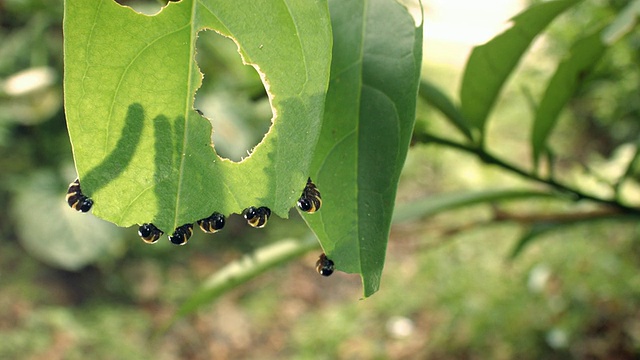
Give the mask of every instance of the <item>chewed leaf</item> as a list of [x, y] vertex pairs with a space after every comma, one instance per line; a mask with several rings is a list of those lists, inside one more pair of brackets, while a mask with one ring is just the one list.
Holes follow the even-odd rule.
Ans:
[[331, 80], [328, 93], [323, 126], [310, 175], [322, 195], [322, 209], [312, 214], [303, 213], [304, 218], [318, 237], [327, 256], [334, 261], [336, 270], [361, 274], [364, 287], [364, 296], [370, 296], [378, 290], [385, 256], [398, 179], [408, 148], [413, 128], [422, 53], [422, 26], [416, 27], [413, 19], [405, 8], [394, 1], [380, 0], [359, 0], [355, 1], [329, 0], [334, 36], [334, 48]]
[[[77, 169], [84, 194], [94, 199], [93, 214], [122, 226], [150, 223], [169, 233], [176, 227], [205, 218], [215, 211], [225, 215], [237, 213], [250, 206], [266, 206], [279, 216], [287, 216], [308, 176], [312, 156], [320, 130], [331, 55], [331, 33], [327, 4], [323, 1], [243, 1], [185, 0], [170, 4], [155, 16], [141, 15], [110, 0], [66, 0], [64, 25], [65, 45], [65, 111]], [[271, 128], [249, 157], [237, 163], [219, 157], [211, 143], [211, 124], [193, 109], [194, 96], [202, 81], [202, 76], [194, 60], [196, 39], [200, 30], [212, 29], [234, 40], [244, 61], [257, 69], [268, 92], [274, 115]]]

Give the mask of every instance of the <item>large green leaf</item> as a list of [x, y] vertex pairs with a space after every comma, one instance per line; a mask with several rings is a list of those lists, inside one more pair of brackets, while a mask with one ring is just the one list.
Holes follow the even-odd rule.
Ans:
[[[248, 205], [266, 206], [280, 216], [286, 217], [305, 184], [321, 125], [331, 57], [331, 29], [326, 1], [241, 0], [237, 1], [187, 0], [171, 3], [155, 16], [141, 15], [110, 0], [66, 0], [64, 26], [65, 48], [65, 109], [77, 170], [84, 193], [95, 200], [93, 214], [122, 226], [152, 222], [165, 232], [207, 216], [216, 211], [224, 214], [239, 213]], [[239, 164], [219, 157], [211, 145], [211, 123], [195, 111], [193, 105], [194, 95], [203, 78], [194, 60], [197, 34], [204, 29], [212, 29], [235, 40], [244, 62], [257, 68], [267, 89], [274, 113], [273, 124], [263, 141]]]
[[316, 213], [303, 216], [318, 237], [328, 257], [334, 261], [338, 270], [361, 274], [364, 287], [364, 295], [368, 296], [377, 291], [383, 267], [398, 178], [405, 159], [413, 127], [422, 52], [422, 26], [416, 28], [414, 20], [403, 6], [391, 0], [330, 0], [329, 4], [334, 36], [334, 47], [330, 82], [322, 131], [312, 166], [312, 177], [322, 194], [322, 209]]
[[463, 76], [460, 94], [461, 110], [464, 118], [482, 134], [484, 133], [486, 120], [505, 82], [519, 62], [522, 56], [536, 36], [557, 16], [581, 0], [562, 0], [558, 1], [550, 1], [532, 6], [512, 19], [512, 26], [507, 30], [485, 44], [474, 48], [467, 62]]
[[604, 54], [606, 47], [602, 40], [602, 31], [596, 31], [590, 35], [580, 39], [574, 43], [568, 56], [562, 60], [549, 82], [535, 115], [531, 137], [534, 161], [537, 165], [540, 156], [547, 146], [547, 142], [561, 111], [577, 90], [586, 73]]

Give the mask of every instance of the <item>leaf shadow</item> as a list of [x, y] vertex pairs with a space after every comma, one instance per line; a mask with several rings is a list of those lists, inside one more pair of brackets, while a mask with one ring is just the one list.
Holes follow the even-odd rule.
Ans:
[[[176, 204], [171, 202], [172, 197], [167, 195], [171, 193], [176, 193], [176, 188], [171, 181], [175, 165], [179, 160], [178, 156], [182, 153], [181, 143], [175, 140], [182, 137], [184, 133], [184, 126], [180, 127], [180, 124], [184, 125], [184, 121], [179, 118], [174, 122], [176, 125], [174, 130], [171, 123], [167, 117], [163, 115], [159, 115], [153, 120], [154, 132], [154, 148], [155, 152], [154, 163], [154, 188], [158, 204], [156, 218], [167, 218], [172, 216]], [[160, 229], [166, 232], [172, 229]]]
[[105, 157], [103, 161], [84, 175], [82, 179], [82, 183], [88, 185], [92, 192], [96, 192], [110, 183], [123, 173], [133, 158], [133, 156], [140, 142], [142, 132], [144, 125], [144, 110], [141, 104], [135, 103], [129, 106], [123, 127], [119, 138], [115, 146], [109, 155]]

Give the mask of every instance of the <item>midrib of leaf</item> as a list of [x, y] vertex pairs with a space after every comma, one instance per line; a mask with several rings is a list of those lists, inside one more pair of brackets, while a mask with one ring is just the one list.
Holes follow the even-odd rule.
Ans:
[[[293, 25], [296, 30], [296, 34], [298, 34], [298, 40], [299, 40], [299, 30], [294, 19], [287, 2], [283, 0], [282, 2], [286, 8]], [[277, 118], [277, 112], [274, 107], [271, 101], [271, 96], [269, 103], [271, 107], [273, 115], [273, 121], [268, 131], [271, 131], [271, 128], [275, 122]], [[276, 203], [278, 200], [278, 194], [280, 193], [279, 188], [280, 184], [276, 182]], [[276, 157], [279, 158], [281, 157], [280, 147], [276, 147]], [[276, 162], [277, 172], [278, 174], [281, 171], [280, 166], [281, 162]], [[307, 68], [305, 63], [305, 85], [308, 80]], [[298, 91], [297, 95], [300, 96], [300, 93], [304, 87], [303, 85]], [[302, 48], [302, 44], [298, 41], [300, 50]], [[259, 68], [256, 68], [256, 71], [260, 72]], [[304, 60], [304, 53], [303, 58]]]
[[[297, 50], [299, 50], [303, 62], [305, 78], [304, 83], [300, 87], [296, 95], [298, 98], [302, 98], [302, 94], [309, 80], [309, 74], [305, 52], [302, 51], [303, 47], [301, 40], [300, 31], [297, 23], [289, 5], [286, 0], [281, 0], [287, 10], [289, 17], [293, 26], [296, 30], [298, 45]], [[277, 118], [277, 112], [272, 102], [272, 97], [270, 93], [269, 102], [273, 116], [273, 121], [268, 131], [269, 133]], [[278, 198], [280, 183], [276, 181], [276, 195], [275, 199], [277, 203], [280, 199]], [[276, 147], [276, 155], [279, 159], [281, 156], [281, 147]], [[280, 162], [276, 162], [277, 170], [279, 174], [282, 169], [279, 168], [284, 164]], [[256, 71], [261, 74], [261, 77], [266, 84], [266, 82], [260, 69], [256, 66]], [[265, 89], [269, 94], [269, 91], [265, 85]]]
[[[185, 155], [186, 157], [185, 149], [187, 149], [188, 138], [189, 112], [193, 102], [195, 94], [191, 94], [193, 74], [194, 70], [200, 72], [194, 66], [195, 61], [189, 56], [189, 62], [187, 74], [188, 79], [186, 88], [185, 105], [183, 114], [184, 118], [184, 129], [182, 143], [182, 154], [180, 154], [180, 165], [175, 206], [174, 219], [175, 226], [181, 226], [178, 223], [178, 217], [180, 206], [184, 174]], [[197, 31], [195, 22], [196, 14], [195, 14], [198, 1], [192, 1], [191, 17], [190, 26], [191, 24], [189, 54], [195, 54], [195, 46], [197, 35]]]

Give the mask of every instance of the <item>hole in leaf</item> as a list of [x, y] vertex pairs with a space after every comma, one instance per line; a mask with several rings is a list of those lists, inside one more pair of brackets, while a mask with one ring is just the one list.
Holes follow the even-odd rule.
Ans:
[[272, 113], [267, 94], [259, 75], [255, 69], [251, 66], [244, 65], [234, 41], [219, 34], [214, 31], [200, 31], [196, 44], [197, 48], [196, 60], [201, 71], [204, 75], [203, 82], [195, 97], [195, 107], [203, 113], [205, 117], [211, 121], [213, 129], [212, 141], [219, 156], [234, 161], [239, 161], [248, 156], [251, 150], [260, 142], [271, 126]]
[[113, 0], [118, 4], [132, 8], [135, 11], [143, 14], [150, 15], [154, 15], [160, 12], [164, 6], [165, 6], [170, 2], [176, 2], [180, 0]]

